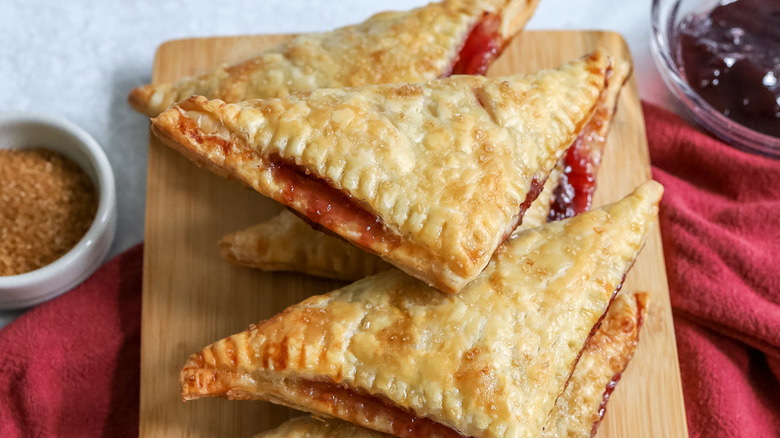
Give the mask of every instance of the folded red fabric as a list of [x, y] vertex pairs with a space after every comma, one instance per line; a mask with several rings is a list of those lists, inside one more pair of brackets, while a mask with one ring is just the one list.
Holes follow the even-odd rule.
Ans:
[[[680, 117], [645, 103], [644, 108], [655, 178], [667, 186], [660, 217], [673, 306], [690, 437], [777, 437], [780, 426], [780, 265], [780, 162], [739, 152], [690, 127]], [[137, 246], [109, 262], [75, 290], [31, 310], [0, 332], [0, 437], [31, 436], [138, 436], [138, 423], [142, 246]]]
[[690, 437], [767, 437], [780, 435], [780, 161], [748, 154], [732, 148], [691, 127], [676, 115], [645, 103], [644, 108], [654, 178], [667, 188], [659, 211], [673, 311]]
[[72, 291], [30, 310], [0, 331], [0, 437], [62, 437], [83, 436], [138, 437], [142, 246], [138, 245], [104, 265], [87, 280]]

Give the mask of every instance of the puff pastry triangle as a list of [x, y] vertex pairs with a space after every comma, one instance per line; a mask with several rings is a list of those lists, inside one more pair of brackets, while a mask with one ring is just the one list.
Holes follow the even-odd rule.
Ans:
[[577, 357], [595, 324], [599, 321], [643, 244], [647, 232], [655, 220], [662, 189], [658, 183], [648, 182], [618, 203], [513, 236], [494, 257], [486, 271], [457, 295], [445, 295], [394, 269], [324, 295], [311, 297], [250, 329], [217, 342], [192, 355], [179, 376], [185, 400], [206, 396], [266, 400], [318, 414], [343, 419], [369, 428], [402, 436], [538, 437], [573, 370]]
[[369, 254], [337, 237], [316, 230], [288, 210], [284, 210], [269, 220], [225, 236], [219, 242], [220, 253], [232, 264], [272, 271], [290, 271], [328, 278], [353, 281], [390, 269], [393, 266], [383, 261], [378, 257]]
[[299, 212], [303, 216], [444, 292], [457, 292], [486, 266], [492, 254], [522, 220], [522, 215], [540, 191], [547, 176], [591, 116], [612, 62], [606, 52], [598, 51], [582, 59], [568, 63], [557, 70], [507, 77], [458, 76], [420, 84], [394, 84], [341, 89], [324, 89], [280, 99], [257, 100], [231, 104], [199, 97], [179, 103], [152, 120], [153, 132], [171, 147], [216, 173], [236, 179]]
[[[277, 215], [266, 221], [223, 236], [219, 243], [219, 249], [222, 256], [231, 264], [270, 271], [280, 271], [301, 272], [309, 275], [342, 280], [353, 281], [390, 269], [392, 266], [377, 256], [369, 254], [339, 238], [327, 233], [316, 230], [288, 210], [284, 210]], [[542, 191], [524, 214], [522, 223], [514, 232], [539, 226], [546, 222], [553, 191], [557, 184], [560, 173], [556, 168], [547, 180]]]
[[[645, 317], [649, 296], [645, 293], [620, 294], [611, 305], [600, 326], [587, 341], [565, 390], [558, 398], [540, 438], [589, 438], [594, 436], [605, 411], [609, 396], [634, 353], [639, 337], [639, 331]], [[312, 416], [302, 416], [290, 420], [271, 430], [258, 434], [253, 438], [388, 438], [392, 435], [368, 429], [335, 418], [319, 418]]]
[[[355, 281], [388, 269], [389, 265], [375, 256], [367, 254], [342, 240], [314, 229], [287, 210], [267, 221], [223, 236], [219, 243], [219, 251], [228, 262], [238, 265], [271, 271], [291, 271], [329, 278]], [[547, 219], [558, 220], [589, 210], [595, 188], [595, 177], [601, 161], [601, 157], [617, 105], [617, 98], [631, 70], [631, 64], [626, 61], [619, 61], [616, 65], [609, 78], [607, 87], [601, 95], [594, 113], [566, 154], [563, 161], [547, 180], [542, 191], [525, 213], [521, 224], [514, 232], [541, 226]], [[575, 187], [580, 180], [581, 187]], [[578, 166], [571, 163], [583, 163]]]
[[487, 67], [514, 35], [521, 30], [534, 11], [539, 0], [447, 0], [404, 12], [387, 12], [376, 14], [360, 24], [344, 27], [330, 32], [300, 35], [283, 44], [236, 65], [223, 67], [204, 75], [184, 78], [174, 83], [152, 84], [136, 88], [127, 97], [133, 109], [154, 118], [170, 105], [193, 95], [202, 95], [231, 102], [260, 98], [282, 97], [298, 91], [386, 83], [419, 82], [447, 76], [452, 72], [464, 74], [483, 74]]

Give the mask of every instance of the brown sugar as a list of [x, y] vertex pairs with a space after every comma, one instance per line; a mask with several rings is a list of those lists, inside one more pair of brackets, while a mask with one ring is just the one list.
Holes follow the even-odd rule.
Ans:
[[34, 270], [50, 263], [62, 256], [82, 238], [89, 228], [97, 210], [97, 194], [91, 179], [75, 162], [56, 152], [37, 148], [7, 150], [0, 148], [0, 276], [16, 275]]

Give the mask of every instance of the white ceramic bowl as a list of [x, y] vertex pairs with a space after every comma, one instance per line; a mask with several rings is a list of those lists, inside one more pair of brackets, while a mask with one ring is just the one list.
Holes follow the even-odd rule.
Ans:
[[18, 309], [33, 306], [70, 290], [91, 275], [102, 263], [112, 243], [116, 227], [116, 190], [112, 168], [104, 152], [95, 140], [81, 128], [61, 118], [41, 114], [14, 112], [0, 112], [0, 149], [7, 149], [27, 147], [40, 147], [61, 153], [76, 162], [91, 178], [99, 193], [97, 211], [90, 228], [78, 243], [61, 257], [49, 264], [36, 270], [14, 276], [0, 276], [0, 309]]

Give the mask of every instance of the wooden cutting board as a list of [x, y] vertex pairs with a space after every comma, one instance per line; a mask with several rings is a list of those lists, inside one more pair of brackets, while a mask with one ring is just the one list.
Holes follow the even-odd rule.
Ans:
[[[311, 295], [340, 287], [342, 283], [286, 273], [266, 273], [229, 265], [218, 255], [217, 242], [220, 236], [274, 216], [280, 207], [261, 195], [202, 170], [150, 136], [144, 260], [141, 376], [140, 435], [146, 437], [189, 437], [212, 436], [247, 437], [281, 423], [298, 413], [263, 402], [245, 402], [210, 399], [182, 402], [177, 377], [188, 356], [212, 342], [246, 328]], [[653, 299], [637, 352], [612, 397], [598, 437], [687, 437], [686, 424], [669, 296], [660, 237], [657, 226], [626, 280], [624, 291], [648, 291]], [[644, 124], [634, 77], [623, 90], [598, 179], [596, 205], [618, 200], [651, 176]], [[515, 40], [490, 70], [491, 76], [551, 68], [600, 46], [619, 56], [631, 57], [623, 39], [615, 33], [572, 31], [527, 32]], [[290, 37], [286, 36], [252, 36], [179, 40], [162, 44], [157, 53], [152, 81], [165, 83], [187, 75], [203, 73], [222, 63], [234, 63]]]

